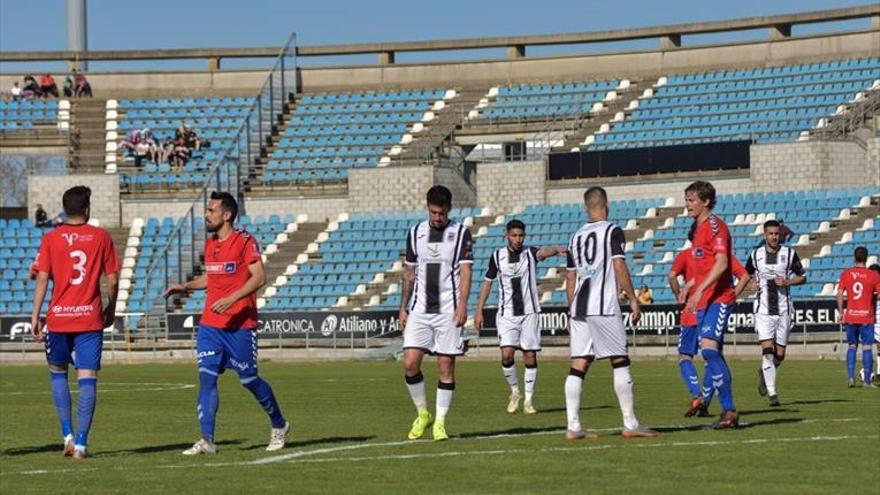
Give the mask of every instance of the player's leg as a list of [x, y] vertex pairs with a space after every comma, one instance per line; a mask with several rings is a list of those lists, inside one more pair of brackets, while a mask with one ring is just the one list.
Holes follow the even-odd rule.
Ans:
[[269, 417], [271, 425], [270, 440], [266, 450], [271, 451], [279, 450], [284, 447], [290, 426], [284, 417], [272, 388], [258, 373], [258, 351], [256, 330], [241, 329], [223, 333], [226, 340], [227, 346], [226, 352], [231, 356], [229, 362], [234, 367], [238, 374], [240, 382], [254, 397]]
[[593, 341], [590, 334], [589, 326], [585, 320], [579, 320], [569, 319], [571, 365], [564, 384], [564, 391], [566, 407], [566, 416], [567, 422], [565, 439], [570, 440], [582, 439], [586, 437], [595, 438], [595, 433], [586, 433], [582, 426], [579, 414], [584, 378], [590, 365], [594, 359]]
[[424, 379], [421, 369], [422, 361], [425, 353], [431, 350], [433, 345], [433, 333], [424, 320], [424, 315], [417, 313], [410, 313], [404, 332], [403, 354], [404, 374], [405, 382], [408, 392], [417, 411], [417, 416], [412, 425], [408, 438], [414, 440], [422, 437], [425, 430], [433, 423], [433, 418], [428, 410]]
[[721, 353], [721, 348], [729, 317], [731, 305], [723, 304], [712, 304], [707, 309], [698, 311], [698, 322], [701, 339], [700, 345], [702, 355], [706, 362], [723, 411], [721, 420], [717, 423], [715, 427], [724, 428], [735, 427], [738, 423], [738, 417], [733, 399], [731, 375], [728, 366]]
[[190, 448], [182, 452], [185, 455], [212, 454], [216, 453], [214, 439], [216, 416], [219, 406], [219, 394], [217, 386], [218, 376], [223, 373], [228, 358], [221, 340], [222, 331], [205, 326], [199, 324], [196, 335], [196, 349], [199, 379], [199, 386], [197, 398], [197, 411], [200, 428], [201, 438]]
[[876, 361], [875, 359], [876, 366], [875, 381], [880, 378], [880, 320], [874, 324], [874, 340], [876, 347]]
[[68, 379], [68, 365], [72, 362], [73, 338], [71, 334], [49, 332], [46, 336], [45, 344], [48, 367], [50, 372], [51, 393], [61, 427], [64, 448], [63, 455], [68, 456], [72, 455], [74, 450], [74, 440], [71, 415], [71, 398]]
[[679, 366], [680, 376], [689, 394], [690, 402], [688, 409], [685, 414], [686, 418], [692, 416], [698, 412], [703, 405], [703, 399], [700, 385], [698, 372], [692, 358], [698, 351], [698, 338], [696, 327], [688, 326], [683, 326], [680, 333], [678, 346], [679, 358]]
[[519, 345], [521, 329], [518, 319], [505, 317], [499, 314], [496, 319], [500, 351], [501, 355], [502, 373], [510, 389], [510, 394], [507, 407], [507, 413], [514, 413], [518, 409], [521, 396], [518, 381], [515, 363], [515, 352]]
[[762, 372], [766, 367], [766, 361], [771, 358], [773, 370], [768, 373], [765, 370], [765, 379], [769, 402], [772, 407], [778, 407], [781, 405], [776, 390], [778, 370], [785, 358], [786, 349], [791, 329], [791, 317], [788, 315], [780, 315], [775, 318], [776, 322], [775, 326], [774, 339], [769, 347], [773, 350], [772, 358], [763, 354], [764, 363], [762, 366]]
[[845, 324], [845, 328], [848, 347], [846, 358], [846, 365], [848, 380], [848, 386], [851, 388], [855, 386], [855, 372], [859, 333], [859, 325], [853, 324]]
[[523, 317], [522, 330], [519, 345], [523, 353], [524, 364], [525, 368], [524, 373], [524, 389], [525, 395], [523, 411], [527, 414], [532, 414], [536, 413], [533, 403], [533, 399], [537, 380], [538, 370], [537, 354], [541, 350], [540, 335], [540, 314], [532, 314]]
[[448, 436], [445, 426], [445, 419], [451, 405], [455, 386], [454, 368], [456, 356], [462, 355], [464, 351], [464, 342], [461, 327], [456, 326], [453, 321], [452, 315], [437, 315], [432, 317], [432, 324], [435, 341], [433, 349], [437, 355], [438, 375], [439, 379], [436, 397], [435, 420], [432, 433], [434, 440], [446, 440]]
[[874, 330], [873, 325], [866, 325], [861, 325], [860, 334], [860, 340], [863, 346], [862, 357], [864, 384], [865, 387], [874, 387], [872, 378], [873, 364], [873, 353], [872, 346], [874, 343]]
[[103, 330], [84, 332], [75, 334], [74, 339], [75, 365], [77, 370], [79, 390], [77, 413], [77, 429], [75, 439], [74, 459], [82, 459], [86, 457], [86, 449], [88, 437], [97, 401], [97, 376], [100, 369], [103, 340]]

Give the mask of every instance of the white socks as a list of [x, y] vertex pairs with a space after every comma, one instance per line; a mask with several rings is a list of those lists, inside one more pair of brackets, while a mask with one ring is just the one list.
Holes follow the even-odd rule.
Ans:
[[568, 431], [581, 431], [582, 429], [579, 417], [580, 402], [583, 383], [583, 375], [577, 376], [570, 374], [566, 377], [564, 388], [565, 394], [567, 425]]
[[537, 366], [533, 367], [526, 366], [524, 373], [524, 382], [525, 397], [524, 402], [529, 405], [532, 401], [535, 388], [536, 381], [538, 370]]
[[510, 387], [512, 392], [518, 392], [518, 381], [516, 371], [516, 366], [512, 365], [509, 367], [504, 367], [502, 364], [502, 371], [505, 378], [507, 382]]
[[454, 383], [449, 383], [439, 382], [436, 395], [436, 406], [435, 417], [438, 421], [444, 419], [447, 414], [451, 404], [454, 390]]
[[622, 367], [613, 368], [613, 380], [615, 393], [618, 399], [623, 419], [624, 427], [630, 430], [638, 428], [639, 424], [634, 412], [633, 384], [629, 365]]
[[420, 373], [413, 377], [405, 376], [406, 385], [414, 405], [418, 411], [427, 410], [427, 403], [424, 379], [423, 375]]
[[762, 371], [768, 395], [776, 395], [776, 367], [774, 363], [774, 358], [773, 354], [764, 354], [762, 358]]

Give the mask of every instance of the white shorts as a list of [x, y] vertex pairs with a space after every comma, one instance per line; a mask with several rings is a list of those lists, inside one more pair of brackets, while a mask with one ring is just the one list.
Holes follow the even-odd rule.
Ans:
[[499, 347], [516, 347], [523, 351], [541, 351], [540, 318], [540, 314], [532, 314], [520, 316], [503, 316], [499, 313], [496, 318], [496, 324], [498, 335]]
[[791, 316], [786, 314], [782, 315], [769, 315], [757, 313], [754, 316], [754, 324], [756, 332], [760, 341], [773, 340], [777, 345], [786, 346], [792, 326]]
[[584, 320], [570, 319], [570, 354], [572, 358], [589, 356], [599, 359], [615, 356], [627, 356], [627, 333], [621, 316], [589, 316]]
[[417, 348], [429, 353], [455, 356], [464, 354], [464, 340], [461, 327], [455, 326], [453, 322], [453, 314], [431, 314], [410, 312], [403, 334], [404, 338], [403, 348]]

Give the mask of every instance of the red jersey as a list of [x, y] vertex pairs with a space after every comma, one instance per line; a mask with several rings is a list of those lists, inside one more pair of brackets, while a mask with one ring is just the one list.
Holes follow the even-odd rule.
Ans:
[[[683, 275], [686, 285], [688, 281], [697, 279], [698, 273], [698, 267], [692, 250], [685, 250], [679, 252], [672, 265], [671, 272], [676, 275]], [[697, 326], [697, 317], [695, 312], [686, 312], [683, 304], [680, 316], [680, 324], [683, 326]], [[732, 275], [738, 279], [747, 276], [745, 268], [737, 258], [731, 257]]]
[[732, 239], [728, 229], [723, 220], [711, 213], [708, 218], [696, 227], [691, 250], [697, 269], [696, 285], [700, 285], [715, 263], [715, 257], [719, 254], [726, 254], [729, 260], [728, 265], [718, 279], [704, 290], [702, 298], [697, 305], [697, 309], [706, 309], [709, 305], [717, 303], [730, 304], [735, 303], [735, 296], [730, 259], [733, 255]]
[[839, 282], [839, 290], [846, 292], [846, 308], [844, 314], [844, 323], [861, 324], [871, 324], [875, 322], [874, 293], [880, 294], [880, 276], [875, 272], [864, 267], [849, 267], [842, 272]]
[[207, 279], [207, 289], [206, 300], [200, 323], [211, 327], [230, 330], [247, 329], [255, 329], [258, 323], [257, 318], [256, 296], [255, 292], [235, 302], [223, 313], [218, 314], [211, 310], [211, 306], [218, 300], [228, 296], [241, 288], [250, 277], [249, 265], [262, 260], [259, 246], [255, 238], [244, 230], [234, 230], [225, 240], [219, 240], [213, 235], [209, 236], [205, 243], [205, 268]]
[[119, 272], [119, 264], [111, 236], [104, 230], [87, 224], [73, 225], [64, 224], [47, 233], [43, 236], [38, 254], [32, 268], [38, 271], [48, 273], [53, 280], [54, 286], [47, 316], [47, 331], [59, 333], [103, 330], [102, 304], [100, 285], [101, 274], [111, 274]]

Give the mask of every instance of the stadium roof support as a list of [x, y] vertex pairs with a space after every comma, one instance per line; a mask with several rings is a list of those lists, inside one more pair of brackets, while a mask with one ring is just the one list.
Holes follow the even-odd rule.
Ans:
[[[880, 29], [880, 3], [868, 5], [781, 15], [753, 17], [718, 21], [579, 33], [439, 40], [298, 46], [296, 56], [301, 57], [317, 57], [377, 54], [379, 65], [395, 64], [395, 54], [399, 52], [421, 52], [505, 48], [507, 59], [525, 58], [528, 46], [568, 45], [649, 39], [659, 39], [660, 50], [672, 50], [681, 47], [682, 36], [740, 31], [767, 28], [769, 40], [790, 38], [794, 25], [832, 22], [856, 19], [871, 19], [871, 29]], [[107, 61], [177, 59], [206, 59], [209, 70], [218, 70], [222, 58], [276, 58], [279, 47], [252, 47], [248, 48], [224, 48], [137, 50], [0, 52], [0, 62], [13, 62], [99, 60]]]

